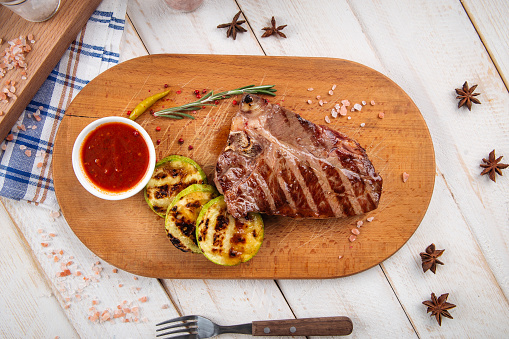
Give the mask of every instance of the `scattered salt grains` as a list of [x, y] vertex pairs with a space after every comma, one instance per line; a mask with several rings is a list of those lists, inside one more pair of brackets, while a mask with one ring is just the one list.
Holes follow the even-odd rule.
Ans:
[[333, 84], [331, 90], [335, 91], [334, 90], [336, 89], [337, 85], [335, 84]]
[[354, 242], [356, 240], [356, 236], [354, 235], [350, 235], [349, 237], [349, 241], [352, 242]]
[[320, 94], [319, 96], [318, 94], [316, 97], [317, 100], [320, 100], [321, 98]]
[[383, 119], [384, 117], [384, 112], [379, 112], [378, 114], [378, 118]]
[[363, 101], [361, 102], [364, 107], [367, 103], [366, 102], [366, 101]]
[[307, 100], [308, 105], [309, 104], [312, 104], [312, 100]]
[[331, 96], [335, 93], [334, 92], [333, 90], [329, 90], [328, 94]]
[[357, 111], [361, 111], [362, 109], [362, 105], [361, 105], [357, 103], [355, 105], [354, 103], [353, 109]]
[[319, 100], [319, 102], [318, 102], [320, 106], [323, 106], [324, 103], [323, 100]]
[[365, 220], [368, 222], [372, 222], [374, 219], [374, 217], [369, 217]]
[[350, 110], [352, 112], [356, 111], [354, 110], [356, 109], [352, 107]]
[[326, 123], [330, 123], [331, 122], [329, 116], [325, 116], [325, 121]]
[[365, 127], [365, 123], [361, 123], [360, 126], [361, 127]]
[[358, 228], [362, 226], [363, 226], [363, 221], [359, 220], [358, 222], [357, 220], [357, 226]]
[[347, 119], [350, 120], [351, 118], [351, 116], [348, 116]]
[[351, 233], [355, 235], [359, 235], [360, 233], [359, 229], [355, 228], [354, 227], [351, 231]]
[[24, 145], [21, 145], [19, 146], [20, 150], [25, 150], [28, 148]]
[[370, 106], [375, 106], [376, 104], [374, 100], [371, 100], [370, 104], [372, 105]]
[[315, 88], [311, 88], [311, 87], [306, 90], [311, 91], [315, 90], [313, 89]]
[[338, 114], [337, 110], [334, 108], [331, 110], [331, 115], [333, 118], [337, 118]]
[[344, 256], [340, 255], [339, 254], [338, 259], [342, 259], [343, 257]]
[[341, 106], [339, 103], [337, 103], [334, 105], [334, 109], [338, 111], [339, 111]]
[[409, 178], [410, 175], [408, 173], [404, 172], [402, 174], [402, 179], [405, 184]]
[[31, 150], [27, 150], [24, 152], [27, 157], [31, 157]]
[[350, 104], [349, 100], [342, 100], [341, 103], [342, 105], [347, 107], [351, 105]]

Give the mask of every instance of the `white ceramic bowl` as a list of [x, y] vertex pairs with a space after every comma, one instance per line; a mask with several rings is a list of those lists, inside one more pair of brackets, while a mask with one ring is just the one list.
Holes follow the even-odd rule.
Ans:
[[[108, 200], [120, 200], [128, 198], [139, 192], [146, 186], [152, 175], [155, 167], [156, 159], [155, 148], [149, 134], [137, 123], [127, 118], [115, 116], [98, 119], [94, 121], [84, 128], [78, 136], [74, 144], [72, 152], [72, 163], [74, 172], [82, 186], [90, 193], [97, 197]], [[149, 164], [146, 173], [136, 186], [122, 192], [109, 192], [95, 185], [87, 176], [81, 160], [81, 148], [86, 137], [94, 130], [101, 125], [113, 122], [119, 122], [127, 124], [133, 127], [138, 131], [145, 141], [148, 147], [149, 153]]]

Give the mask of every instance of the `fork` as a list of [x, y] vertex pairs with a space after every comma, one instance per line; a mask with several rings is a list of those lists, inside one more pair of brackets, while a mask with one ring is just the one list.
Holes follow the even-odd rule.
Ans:
[[[196, 315], [190, 315], [167, 320], [156, 324], [156, 332], [168, 330], [170, 331], [158, 334], [157, 337], [163, 337], [171, 339], [202, 339], [226, 333], [250, 334], [254, 336], [320, 336], [349, 335], [353, 329], [353, 325], [351, 319], [345, 316], [312, 318], [278, 320], [254, 321], [251, 323], [229, 326], [221, 326], [204, 317]], [[169, 325], [164, 327], [161, 325]]]

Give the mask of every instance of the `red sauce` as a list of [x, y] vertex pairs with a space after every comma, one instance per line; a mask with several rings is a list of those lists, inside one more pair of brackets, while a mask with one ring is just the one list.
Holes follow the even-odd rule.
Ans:
[[100, 126], [93, 131], [87, 136], [81, 149], [81, 158], [85, 172], [89, 179], [97, 186], [105, 191], [114, 192], [123, 192], [135, 186], [142, 178], [146, 172], [149, 162], [149, 149], [142, 135], [133, 126], [118, 122], [112, 122]]

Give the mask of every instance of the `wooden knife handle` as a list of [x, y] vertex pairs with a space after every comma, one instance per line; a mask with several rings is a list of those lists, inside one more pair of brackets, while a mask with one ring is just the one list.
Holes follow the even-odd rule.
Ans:
[[352, 321], [348, 317], [342, 316], [336, 317], [309, 318], [299, 319], [278, 320], [262, 321], [254, 321], [252, 324], [252, 334], [255, 336], [323, 336], [348, 335], [352, 333], [353, 327]]

